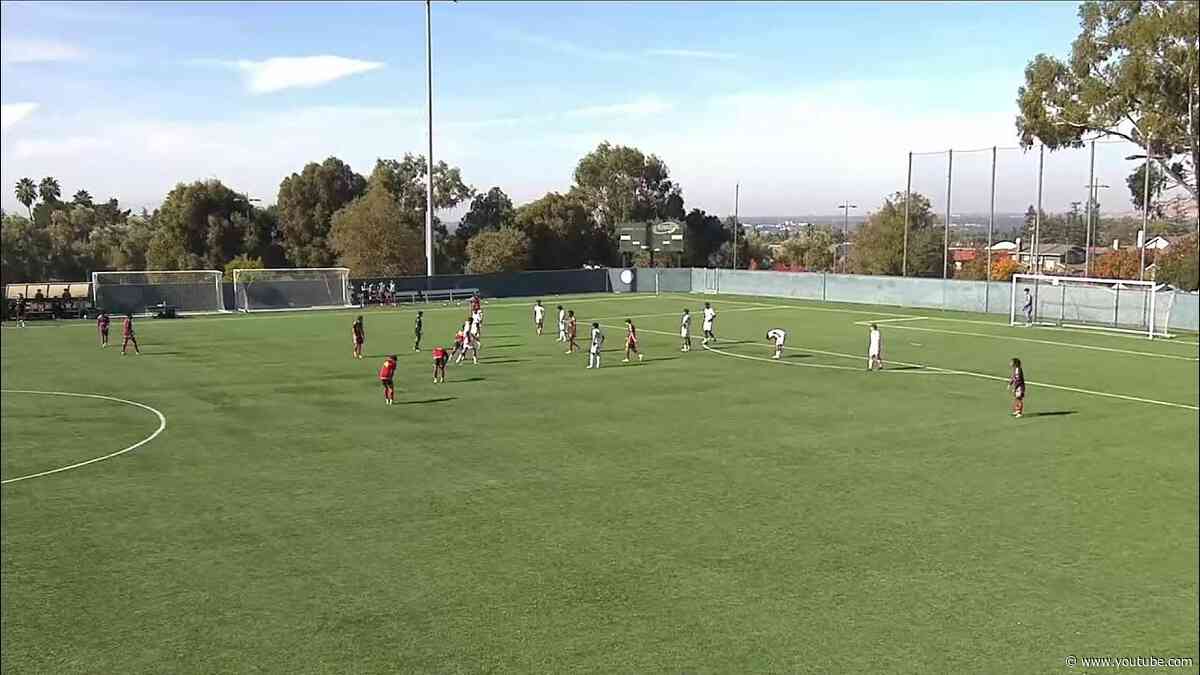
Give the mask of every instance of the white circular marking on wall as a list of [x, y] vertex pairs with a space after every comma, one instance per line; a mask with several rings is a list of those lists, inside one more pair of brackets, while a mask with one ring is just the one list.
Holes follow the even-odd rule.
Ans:
[[112, 401], [144, 409], [155, 415], [159, 421], [158, 428], [148, 436], [134, 444], [120, 450], [98, 457], [57, 468], [0, 481], [3, 485], [62, 472], [99, 462], [133, 451], [151, 441], [164, 431], [166, 427], [166, 418], [160, 411], [143, 403], [104, 395], [49, 391], [2, 389], [0, 393], [9, 394], [25, 394], [85, 398]]
[[634, 278], [632, 270], [624, 269], [620, 275], [620, 279], [623, 283], [627, 284], [631, 284]]

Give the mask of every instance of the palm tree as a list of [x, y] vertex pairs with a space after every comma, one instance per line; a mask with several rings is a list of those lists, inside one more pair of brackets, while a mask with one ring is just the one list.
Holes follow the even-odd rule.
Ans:
[[15, 195], [19, 202], [26, 206], [29, 213], [30, 220], [32, 220], [32, 204], [37, 200], [38, 196], [37, 187], [30, 178], [26, 177], [21, 179], [16, 183], [15, 190]]
[[61, 194], [61, 188], [57, 180], [52, 177], [44, 177], [41, 181], [38, 187], [38, 191], [44, 203], [56, 203]]
[[73, 195], [73, 202], [75, 205], [89, 207], [93, 205], [93, 199], [89, 192], [85, 190], [80, 190]]

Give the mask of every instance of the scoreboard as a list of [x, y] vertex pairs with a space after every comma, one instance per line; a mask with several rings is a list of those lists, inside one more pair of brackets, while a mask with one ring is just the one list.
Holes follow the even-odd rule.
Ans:
[[618, 246], [620, 252], [634, 254], [644, 251], [655, 253], [682, 253], [684, 249], [684, 239], [685, 228], [684, 224], [676, 221], [664, 220], [665, 221], [623, 223], [617, 226]]

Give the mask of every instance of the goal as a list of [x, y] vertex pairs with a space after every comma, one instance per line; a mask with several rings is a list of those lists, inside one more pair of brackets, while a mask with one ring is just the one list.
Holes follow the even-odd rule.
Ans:
[[1010, 306], [1010, 325], [1030, 324], [1090, 328], [1143, 334], [1149, 337], [1169, 337], [1168, 322], [1175, 295], [1174, 291], [1152, 281], [1124, 280], [1017, 274], [1012, 279]]
[[222, 288], [223, 272], [212, 270], [163, 271], [101, 271], [92, 273], [92, 288], [93, 302], [97, 308], [115, 314], [150, 314], [160, 307], [172, 307], [180, 313], [216, 313], [225, 311]]
[[258, 311], [281, 311], [351, 307], [349, 276], [349, 268], [298, 268], [294, 269], [240, 269], [233, 271], [234, 295], [237, 309], [245, 312]]

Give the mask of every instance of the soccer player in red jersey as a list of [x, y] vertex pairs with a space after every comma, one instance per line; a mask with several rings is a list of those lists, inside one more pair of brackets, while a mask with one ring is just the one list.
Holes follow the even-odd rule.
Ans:
[[363, 359], [363, 346], [365, 342], [365, 330], [362, 316], [360, 315], [355, 320], [352, 325], [353, 357], [359, 359]]
[[1024, 399], [1026, 389], [1025, 378], [1021, 361], [1019, 358], [1013, 358], [1009, 364], [1012, 369], [1012, 373], [1009, 384], [1009, 388], [1013, 395], [1012, 416], [1019, 418], [1023, 416]]
[[625, 322], [627, 327], [627, 334], [625, 348], [625, 357], [622, 362], [629, 362], [631, 353], [636, 353], [639, 361], [643, 360], [643, 355], [638, 348], [638, 342], [636, 328], [631, 319], [626, 318]]
[[444, 383], [445, 379], [445, 370], [449, 357], [443, 346], [438, 346], [433, 349], [433, 383]]
[[108, 314], [102, 311], [97, 318], [97, 325], [100, 341], [100, 347], [108, 347], [109, 338], [110, 318]]
[[566, 354], [571, 354], [580, 349], [576, 340], [577, 336], [577, 322], [573, 310], [567, 311], [566, 330], [566, 337], [568, 344], [568, 349]]
[[379, 377], [384, 391], [385, 403], [388, 405], [392, 405], [394, 401], [394, 376], [397, 365], [397, 359], [396, 355], [390, 355], [385, 359], [384, 363], [379, 372]]
[[472, 314], [480, 311], [481, 307], [481, 300], [478, 294], [476, 293], [472, 295], [470, 302], [470, 307]]
[[136, 354], [140, 355], [140, 350], [135, 336], [131, 314], [127, 314], [123, 322], [123, 336], [122, 355], [126, 354], [127, 347], [130, 343], [134, 346]]

